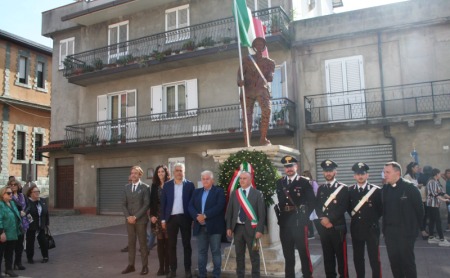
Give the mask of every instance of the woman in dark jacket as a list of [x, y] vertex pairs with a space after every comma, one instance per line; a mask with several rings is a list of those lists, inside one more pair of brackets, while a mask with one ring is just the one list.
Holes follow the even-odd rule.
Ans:
[[156, 166], [155, 172], [153, 176], [151, 189], [150, 200], [150, 210], [151, 224], [153, 233], [157, 236], [157, 247], [158, 255], [160, 266], [156, 276], [161, 276], [169, 274], [168, 245], [168, 238], [167, 231], [161, 228], [161, 222], [159, 218], [160, 212], [160, 202], [161, 192], [165, 182], [170, 179], [170, 175], [167, 166], [163, 165]]
[[34, 246], [36, 235], [37, 237], [43, 259], [42, 259], [41, 263], [47, 263], [49, 259], [48, 256], [48, 244], [45, 237], [46, 230], [48, 229], [49, 221], [48, 207], [44, 201], [39, 198], [40, 191], [38, 187], [34, 184], [32, 184], [27, 192], [27, 207], [26, 212], [32, 216], [33, 221], [29, 225], [29, 227], [26, 233], [26, 251], [28, 263], [33, 264], [34, 262], [33, 258], [34, 254]]
[[15, 179], [8, 183], [12, 191], [12, 201], [14, 201], [22, 219], [21, 224], [23, 233], [19, 235], [17, 243], [15, 248], [14, 265], [14, 269], [25, 270], [25, 268], [22, 264], [22, 255], [24, 247], [24, 239], [25, 233], [28, 228], [29, 224], [25, 214], [26, 206], [26, 197], [21, 193], [22, 189], [21, 183]]

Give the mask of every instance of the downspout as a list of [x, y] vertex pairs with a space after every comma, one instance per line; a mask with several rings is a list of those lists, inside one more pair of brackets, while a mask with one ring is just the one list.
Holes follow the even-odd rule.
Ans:
[[[386, 116], [385, 107], [385, 100], [384, 81], [383, 62], [382, 55], [381, 34], [379, 31], [377, 34], [378, 56], [379, 67], [380, 77], [381, 99], [381, 115], [383, 120], [384, 120]], [[393, 156], [393, 160], [396, 161], [397, 160], [396, 149], [396, 139], [392, 136], [390, 128], [390, 125], [385, 123], [383, 126], [383, 133], [385, 138], [390, 139], [392, 147]]]

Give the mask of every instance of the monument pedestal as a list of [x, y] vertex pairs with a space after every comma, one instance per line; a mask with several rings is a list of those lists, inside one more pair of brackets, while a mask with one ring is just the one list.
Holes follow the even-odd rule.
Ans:
[[[279, 236], [279, 227], [277, 223], [277, 219], [272, 204], [267, 210], [267, 229], [261, 241], [266, 268], [267, 273], [265, 272], [263, 258], [260, 252], [261, 277], [285, 277], [284, 269], [285, 263]], [[213, 157], [215, 162], [223, 164], [230, 155], [242, 150], [252, 151], [256, 150], [265, 153], [275, 166], [282, 176], [284, 172], [283, 166], [280, 161], [283, 156], [288, 155], [299, 157], [300, 151], [281, 145], [272, 145], [270, 146], [260, 146], [244, 148], [218, 149], [207, 150], [207, 154]], [[236, 277], [236, 259], [234, 246], [226, 247], [222, 259], [222, 269], [225, 264], [227, 256], [231, 247], [231, 253], [226, 268], [222, 272], [223, 277]], [[302, 277], [300, 258], [296, 250], [296, 264], [295, 269], [296, 273], [296, 277]], [[251, 265], [249, 256], [247, 250], [246, 255], [246, 276], [251, 277]], [[317, 265], [320, 261], [321, 255], [310, 255], [313, 266]], [[277, 196], [273, 195], [274, 204], [278, 203]], [[212, 265], [208, 265], [208, 271], [212, 271]]]

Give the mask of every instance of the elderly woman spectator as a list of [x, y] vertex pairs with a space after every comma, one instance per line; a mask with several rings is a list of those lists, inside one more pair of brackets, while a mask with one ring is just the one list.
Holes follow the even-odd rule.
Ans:
[[18, 237], [21, 233], [21, 220], [19, 212], [15, 204], [12, 200], [12, 192], [11, 188], [7, 187], [0, 188], [0, 194], [1, 198], [0, 203], [0, 274], [1, 272], [1, 264], [4, 255], [5, 259], [5, 274], [11, 277], [18, 277], [18, 275], [12, 271], [13, 255], [14, 249], [17, 242]]
[[22, 229], [22, 234], [19, 235], [17, 243], [15, 248], [14, 265], [14, 269], [25, 270], [25, 268], [22, 264], [22, 255], [24, 247], [24, 239], [25, 233], [28, 228], [29, 224], [26, 215], [25, 211], [26, 207], [26, 200], [25, 196], [21, 193], [22, 187], [20, 181], [14, 180], [8, 183], [12, 191], [12, 198], [19, 212], [22, 219], [21, 221]]
[[160, 266], [156, 276], [161, 276], [169, 274], [169, 268], [168, 237], [167, 230], [163, 230], [161, 226], [161, 222], [159, 218], [160, 212], [160, 201], [162, 189], [166, 181], [170, 180], [170, 175], [167, 166], [163, 165], [156, 166], [156, 169], [153, 178], [151, 187], [150, 204], [150, 216], [152, 231], [156, 235], [158, 243], [157, 245], [158, 257]]
[[33, 220], [29, 225], [29, 227], [26, 233], [26, 251], [28, 263], [34, 264], [33, 255], [34, 257], [34, 247], [36, 235], [40, 248], [43, 259], [42, 259], [41, 263], [47, 263], [49, 259], [48, 252], [48, 244], [46, 240], [45, 233], [48, 228], [49, 222], [48, 208], [44, 201], [39, 198], [40, 191], [38, 187], [32, 183], [27, 193], [27, 208], [26, 210], [27, 214], [30, 214]]

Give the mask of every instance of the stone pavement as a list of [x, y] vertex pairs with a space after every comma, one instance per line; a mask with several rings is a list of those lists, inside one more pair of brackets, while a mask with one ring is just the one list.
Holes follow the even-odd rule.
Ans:
[[[119, 277], [123, 278], [132, 277], [143, 277], [139, 275], [141, 268], [140, 255], [136, 254], [136, 272], [124, 275], [120, 274], [127, 264], [127, 253], [121, 253], [120, 250], [127, 245], [127, 237], [123, 216], [107, 216], [75, 215], [73, 216], [53, 216], [50, 220], [50, 228], [55, 238], [57, 247], [50, 251], [50, 261], [46, 264], [40, 264], [41, 257], [38, 246], [35, 250], [35, 265], [30, 265], [24, 260], [24, 266], [28, 268], [23, 271], [16, 271], [21, 277], [46, 278], [74, 278]], [[450, 277], [450, 247], [441, 247], [430, 244], [418, 237], [416, 244], [416, 260], [419, 278]], [[383, 239], [380, 250], [382, 265], [383, 277], [388, 278], [392, 277]], [[149, 265], [150, 273], [145, 277], [155, 277], [158, 269], [158, 262], [156, 250], [151, 250], [149, 258]], [[356, 277], [353, 264], [351, 240], [348, 235], [348, 259], [350, 277]], [[181, 244], [181, 240], [178, 240], [178, 277], [184, 277], [183, 260]], [[309, 240], [311, 254], [318, 255], [322, 253], [319, 239]], [[193, 252], [192, 267], [194, 270], [197, 265], [197, 245], [196, 240], [193, 236], [192, 241]], [[314, 278], [324, 278], [323, 261], [314, 268]], [[369, 264], [366, 258], [366, 272], [367, 278], [371, 276]], [[222, 250], [229, 244], [222, 244]], [[448, 238], [450, 233], [445, 233]]]

